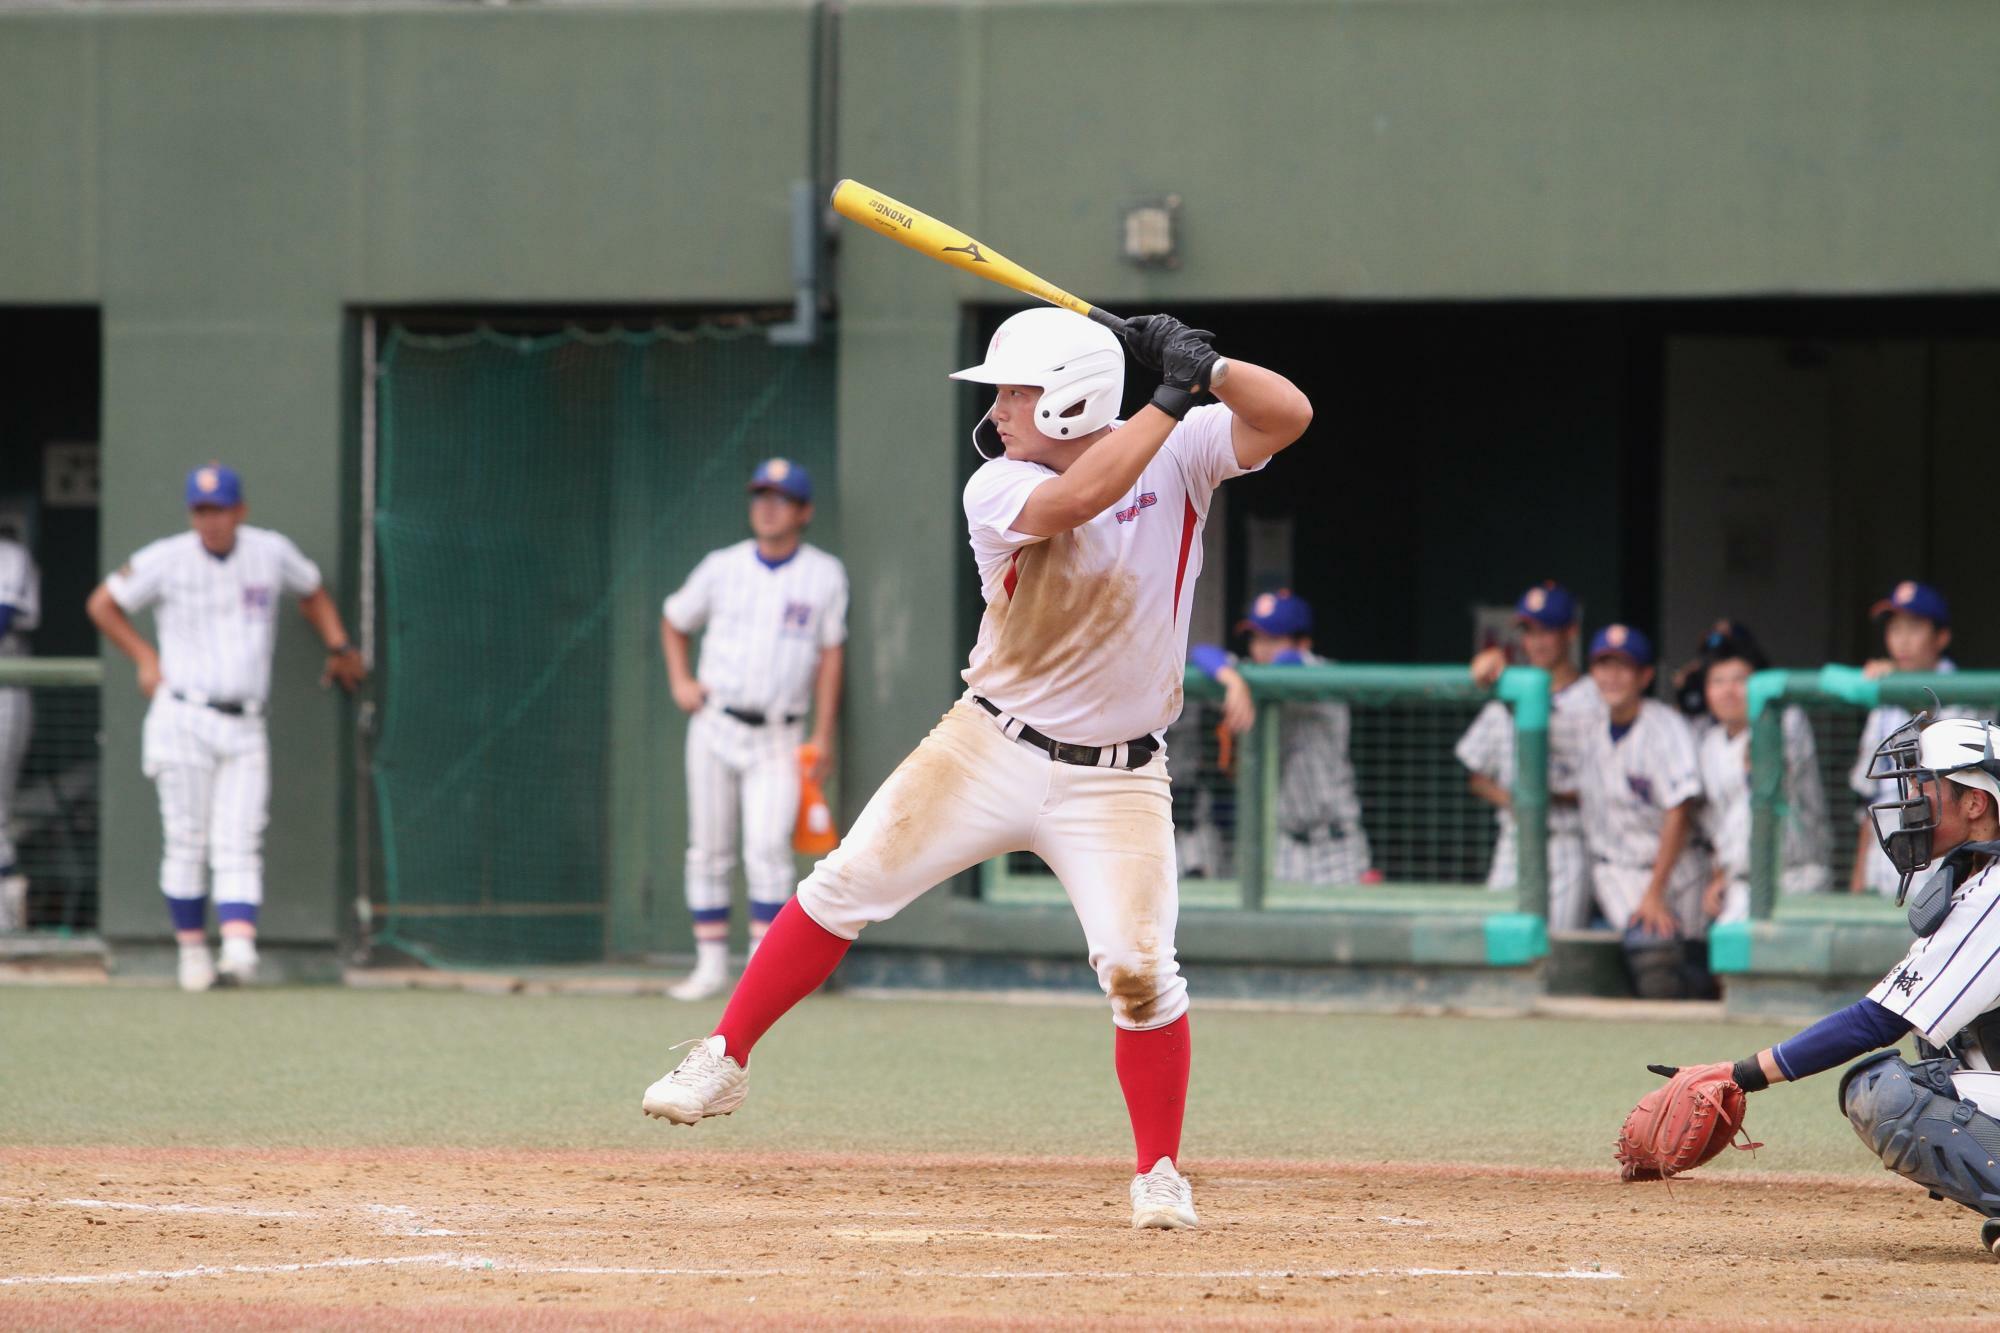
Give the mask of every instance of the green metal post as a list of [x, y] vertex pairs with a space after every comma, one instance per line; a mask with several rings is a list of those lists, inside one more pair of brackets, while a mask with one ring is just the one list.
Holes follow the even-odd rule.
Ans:
[[1750, 682], [1751, 750], [1750, 916], [1757, 920], [1769, 920], [1775, 905], [1780, 867], [1782, 821], [1785, 817], [1784, 790], [1785, 762], [1783, 728], [1783, 701], [1790, 672], [1767, 670], [1755, 674]]
[[1242, 907], [1249, 911], [1262, 910], [1270, 861], [1269, 840], [1275, 807], [1275, 791], [1278, 768], [1279, 704], [1260, 698], [1256, 724], [1236, 753], [1236, 794], [1234, 868], [1238, 881]]
[[1516, 777], [1510, 799], [1517, 835], [1517, 904], [1520, 912], [1547, 922], [1549, 908], [1548, 831], [1548, 756], [1550, 701], [1548, 673], [1534, 667], [1513, 667], [1504, 671], [1494, 693], [1512, 707], [1515, 736]]

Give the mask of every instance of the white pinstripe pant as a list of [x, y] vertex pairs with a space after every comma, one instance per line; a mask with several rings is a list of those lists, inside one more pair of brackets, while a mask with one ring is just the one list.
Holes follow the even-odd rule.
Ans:
[[27, 689], [0, 689], [0, 871], [15, 866], [17, 854], [11, 831], [11, 816], [13, 797], [31, 736], [33, 714]]
[[262, 837], [268, 821], [269, 773], [268, 742], [264, 719], [229, 715], [173, 698], [162, 686], [148, 710], [143, 733], [143, 771], [155, 782], [160, 800], [164, 846], [160, 874], [160, 888], [169, 898], [198, 899], [204, 896], [203, 867], [211, 871], [215, 902], [255, 905], [262, 902]]
[[689, 840], [685, 866], [686, 903], [698, 922], [727, 919], [740, 824], [744, 866], [752, 908], [766, 919], [792, 895], [795, 876], [791, 845], [799, 801], [800, 775], [797, 752], [803, 738], [803, 723], [779, 723], [751, 726], [710, 707], [690, 718], [685, 755], [688, 794]]

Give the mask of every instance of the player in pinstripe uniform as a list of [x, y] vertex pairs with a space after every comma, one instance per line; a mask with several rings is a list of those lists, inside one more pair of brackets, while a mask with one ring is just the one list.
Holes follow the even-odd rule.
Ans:
[[1702, 792], [1692, 734], [1676, 710], [1644, 695], [1654, 677], [1654, 653], [1648, 637], [1633, 627], [1615, 623], [1598, 632], [1589, 646], [1590, 673], [1604, 704], [1603, 714], [1564, 720], [1578, 752], [1578, 797], [1586, 845], [1591, 853], [1594, 897], [1605, 919], [1618, 931], [1634, 926], [1657, 939], [1697, 939], [1703, 934], [1702, 891], [1706, 881], [1706, 857], [1692, 844], [1693, 822]]
[[[1347, 704], [1326, 701], [1281, 705], [1278, 796], [1275, 814], [1278, 833], [1272, 864], [1273, 878], [1286, 883], [1347, 885], [1376, 881], [1350, 754], [1351, 715]], [[1258, 665], [1320, 665], [1326, 661], [1312, 653], [1313, 614], [1309, 603], [1286, 589], [1255, 597], [1242, 628], [1247, 629], [1249, 658]], [[1235, 667], [1235, 659], [1218, 646], [1202, 644], [1189, 651], [1189, 661], [1225, 687], [1224, 724], [1240, 735], [1255, 725], [1255, 706], [1247, 683]]]
[[[32, 712], [29, 691], [24, 688], [0, 688], [0, 932], [25, 928], [27, 881], [18, 866], [11, 824], [13, 797], [31, 736]], [[37, 627], [39, 615], [39, 575], [31, 555], [12, 532], [0, 532], [0, 658], [28, 656], [27, 635]]]
[[1908, 903], [1915, 939], [1903, 960], [1862, 999], [1768, 1049], [1734, 1062], [1730, 1076], [1749, 1093], [1819, 1073], [1916, 1033], [1921, 1059], [1912, 1065], [1894, 1050], [1880, 1051], [1844, 1071], [1839, 1103], [1859, 1137], [1894, 1171], [1933, 1192], [1982, 1214], [1981, 1246], [2000, 1255], [2000, 1055], [2000, 819], [2000, 728], [1974, 719], [1934, 719], [1926, 712], [1882, 740], [1866, 772], [1891, 792], [1869, 810], [1877, 845], [1897, 871], [1899, 903], [1918, 871], [1932, 872]]
[[[750, 906], [749, 942], [752, 952], [793, 889], [791, 840], [801, 787], [798, 753], [810, 707], [818, 778], [830, 768], [844, 660], [848, 587], [842, 562], [801, 537], [812, 516], [813, 485], [805, 468], [778, 457], [760, 465], [749, 483], [752, 538], [708, 554], [663, 605], [662, 643], [675, 702], [691, 716], [686, 744], [689, 836], [685, 875], [685, 895], [694, 924], [697, 961], [694, 972], [669, 991], [676, 999], [699, 1000], [719, 993], [727, 984], [731, 883], [740, 826]], [[698, 670], [690, 670], [689, 639], [702, 631]]]
[[[1946, 654], [1952, 639], [1950, 606], [1944, 594], [1932, 585], [1905, 579], [1869, 609], [1872, 617], [1882, 624], [1886, 656], [1868, 662], [1863, 671], [1873, 679], [1895, 672], [1952, 673], [1957, 666]], [[1850, 789], [1866, 803], [1888, 799], [1891, 785], [1871, 780], [1867, 774], [1872, 758], [1884, 740], [1908, 722], [1912, 714], [1900, 705], [1884, 704], [1872, 709], [1864, 721], [1856, 761], [1849, 775]], [[1895, 894], [1902, 878], [1878, 846], [1864, 815], [1858, 815], [1855, 855], [1848, 888], [1854, 893]], [[1975, 717], [1976, 711], [1962, 706], [1938, 710], [1941, 717]]]
[[[193, 530], [152, 542], [93, 590], [86, 607], [93, 621], [136, 665], [138, 688], [150, 701], [143, 733], [142, 766], [159, 791], [164, 839], [160, 881], [179, 943], [179, 984], [190, 991], [255, 979], [257, 923], [263, 896], [261, 843], [268, 816], [269, 760], [265, 720], [280, 594], [291, 594], [328, 650], [321, 682], [353, 690], [367, 674], [314, 563], [280, 533], [248, 525], [241, 481], [232, 469], [212, 463], [192, 471], [184, 488]], [[207, 868], [223, 940], [219, 970], [206, 945]], [[155, 607], [157, 651], [127, 617]]]
[[[1579, 929], [1587, 924], [1591, 906], [1589, 863], [1576, 796], [1578, 727], [1558, 724], [1550, 733], [1547, 845], [1550, 929]], [[1551, 718], [1597, 717], [1603, 703], [1592, 680], [1578, 669], [1571, 655], [1577, 632], [1576, 601], [1564, 586], [1550, 580], [1527, 589], [1517, 601], [1515, 619], [1522, 654], [1528, 665], [1549, 673]], [[1511, 803], [1515, 774], [1515, 734], [1511, 711], [1497, 699], [1485, 705], [1455, 747], [1455, 755], [1467, 770], [1471, 794], [1494, 807], [1497, 831], [1487, 883], [1494, 890], [1514, 890], [1518, 873], [1517, 831]], [[1507, 664], [1504, 650], [1489, 649], [1474, 660], [1473, 675], [1480, 684], [1490, 687]]]

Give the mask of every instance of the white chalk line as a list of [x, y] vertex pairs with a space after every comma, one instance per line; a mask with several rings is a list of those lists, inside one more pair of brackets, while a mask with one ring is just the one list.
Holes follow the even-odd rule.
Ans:
[[[262, 1209], [247, 1206], [180, 1203], [158, 1203], [78, 1198], [37, 1201], [14, 1196], [0, 1196], [0, 1204], [27, 1207], [40, 1205], [95, 1210], [276, 1219], [305, 1219], [325, 1215], [311, 1211]], [[365, 1204], [356, 1209], [333, 1208], [328, 1211], [358, 1211], [382, 1219], [382, 1235], [421, 1237], [455, 1236], [461, 1233], [450, 1229], [417, 1225], [420, 1215], [415, 1209], [402, 1205]]]
[[[597, 1276], [634, 1276], [664, 1278], [819, 1278], [828, 1270], [803, 1268], [692, 1268], [633, 1266], [537, 1264], [465, 1254], [433, 1253], [409, 1256], [345, 1257], [319, 1261], [266, 1264], [202, 1265], [174, 1270], [138, 1270], [93, 1274], [16, 1275], [0, 1277], [0, 1287], [44, 1285], [74, 1286], [171, 1281], [231, 1275], [270, 1275], [397, 1266], [419, 1266], [532, 1275]], [[1394, 1277], [1609, 1281], [1623, 1280], [1616, 1270], [1496, 1270], [1366, 1267], [1323, 1269], [1140, 1270], [985, 1270], [905, 1269], [850, 1272], [846, 1275], [862, 1279], [919, 1278], [971, 1281], [1060, 1280], [1243, 1280], [1387, 1278]]]

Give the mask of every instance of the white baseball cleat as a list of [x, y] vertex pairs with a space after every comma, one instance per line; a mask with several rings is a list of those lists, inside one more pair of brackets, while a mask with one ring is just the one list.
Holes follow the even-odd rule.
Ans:
[[674, 1070], [648, 1088], [641, 1103], [644, 1114], [678, 1124], [693, 1125], [703, 1118], [730, 1114], [741, 1105], [747, 1090], [747, 1073], [743, 1066], [725, 1053], [725, 1039], [718, 1034], [693, 1042], [691, 1051]]
[[729, 978], [726, 969], [707, 971], [698, 967], [692, 974], [668, 988], [667, 994], [677, 1001], [696, 1001], [708, 999], [723, 992], [728, 986]]
[[248, 985], [254, 982], [258, 963], [258, 955], [254, 939], [238, 936], [228, 936], [222, 940], [217, 980], [221, 985]]
[[1171, 1158], [1161, 1157], [1148, 1172], [1135, 1176], [1130, 1190], [1133, 1209], [1132, 1226], [1138, 1229], [1152, 1228], [1169, 1229], [1191, 1228], [1198, 1225], [1189, 1182], [1179, 1174]]
[[192, 992], [205, 991], [213, 987], [217, 979], [217, 973], [209, 951], [205, 945], [197, 946], [183, 946], [179, 951], [178, 984], [182, 990]]

